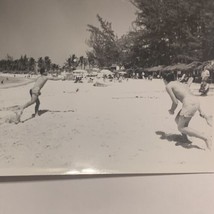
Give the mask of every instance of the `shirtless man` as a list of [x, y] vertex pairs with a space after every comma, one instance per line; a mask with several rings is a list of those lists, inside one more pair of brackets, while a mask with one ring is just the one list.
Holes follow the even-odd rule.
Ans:
[[40, 75], [35, 82], [35, 83], [32, 89], [30, 89], [31, 100], [25, 104], [23, 106], [19, 107], [19, 112], [15, 113], [17, 114], [17, 119], [15, 123], [18, 124], [20, 122], [21, 116], [23, 113], [24, 109], [36, 103], [35, 108], [35, 114], [34, 116], [38, 115], [39, 108], [40, 104], [39, 96], [41, 95], [40, 91], [45, 84], [48, 80], [65, 80], [64, 78], [52, 77], [48, 77], [47, 74], [46, 70], [43, 68], [41, 68], [40, 71]]
[[198, 131], [188, 127], [189, 123], [191, 119], [198, 110], [199, 112], [201, 117], [204, 118], [209, 126], [212, 126], [212, 116], [208, 116], [204, 114], [201, 110], [199, 101], [197, 97], [192, 94], [188, 86], [181, 83], [177, 81], [175, 81], [174, 75], [171, 73], [167, 74], [164, 74], [163, 77], [164, 82], [166, 86], [166, 90], [168, 93], [172, 101], [172, 105], [170, 111], [169, 109], [169, 113], [173, 115], [176, 108], [177, 108], [178, 102], [179, 101], [183, 104], [182, 108], [177, 115], [175, 119], [176, 123], [177, 123], [178, 129], [182, 134], [184, 138], [184, 140], [188, 141], [187, 135], [190, 136], [196, 137], [201, 139], [205, 142], [208, 149], [211, 149], [211, 143], [212, 145], [211, 139], [207, 138], [204, 134], [198, 132]]

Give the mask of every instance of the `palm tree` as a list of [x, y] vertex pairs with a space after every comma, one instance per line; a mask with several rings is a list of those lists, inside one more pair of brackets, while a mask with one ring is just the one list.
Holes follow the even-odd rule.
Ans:
[[29, 69], [32, 73], [32, 70], [34, 72], [36, 67], [36, 63], [35, 59], [31, 57], [29, 60]]
[[38, 66], [39, 70], [40, 69], [45, 67], [45, 65], [44, 61], [42, 57], [39, 57], [38, 62], [37, 60]]
[[81, 70], [84, 64], [84, 57], [82, 56], [81, 55], [79, 59], [78, 66], [80, 64], [81, 68]]
[[45, 67], [47, 70], [48, 71], [50, 71], [51, 67], [51, 59], [47, 56], [46, 55], [44, 59]]

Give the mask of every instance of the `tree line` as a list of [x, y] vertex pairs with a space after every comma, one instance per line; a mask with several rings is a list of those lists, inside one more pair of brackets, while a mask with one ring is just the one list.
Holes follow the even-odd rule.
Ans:
[[32, 57], [28, 57], [27, 55], [22, 56], [18, 59], [13, 59], [13, 57], [9, 55], [7, 55], [5, 59], [0, 60], [0, 72], [20, 73], [24, 73], [28, 74], [32, 73], [36, 73], [38, 69], [43, 68], [44, 68], [49, 72], [57, 72], [61, 70], [64, 70], [71, 71], [75, 69], [79, 66], [81, 69], [85, 69], [85, 67], [89, 64], [87, 58], [83, 56], [78, 57], [74, 54], [73, 54], [66, 59], [62, 67], [57, 64], [52, 62], [52, 61], [49, 56], [41, 57], [40, 56], [37, 60]]

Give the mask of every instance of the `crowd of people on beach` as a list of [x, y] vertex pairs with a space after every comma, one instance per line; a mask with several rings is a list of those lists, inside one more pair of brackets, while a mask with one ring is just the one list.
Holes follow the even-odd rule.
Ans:
[[[172, 101], [172, 105], [168, 113], [173, 115], [178, 105], [178, 101], [182, 103], [182, 108], [177, 115], [175, 119], [179, 132], [182, 134], [184, 142], [190, 143], [188, 136], [194, 137], [202, 139], [205, 143], [208, 149], [211, 149], [212, 142], [210, 138], [206, 136], [202, 133], [189, 127], [189, 123], [192, 118], [198, 110], [201, 117], [204, 118], [209, 126], [212, 126], [212, 117], [205, 114], [201, 109], [199, 99], [191, 93], [190, 87], [193, 81], [194, 80], [190, 77], [184, 82], [185, 77], [183, 75], [178, 81], [172, 72], [162, 74], [162, 78], [166, 86], [166, 90], [170, 97]], [[16, 115], [15, 123], [17, 124], [21, 122], [21, 117], [25, 109], [34, 104], [35, 104], [35, 111], [33, 115], [35, 118], [39, 113], [40, 102], [39, 97], [41, 94], [41, 90], [48, 80], [58, 81], [61, 80], [66, 80], [65, 76], [57, 77], [49, 76], [47, 70], [40, 68], [40, 74], [35, 81], [34, 86], [29, 90], [30, 96], [30, 100], [21, 106], [19, 106], [17, 111], [15, 111]], [[202, 87], [206, 88], [206, 95], [209, 89], [208, 79], [210, 75], [209, 71], [206, 68], [201, 74], [202, 79], [201, 86], [199, 90], [202, 93]], [[96, 82], [92, 85], [102, 87], [106, 86], [105, 82], [107, 78], [111, 80], [113, 79], [106, 76], [103, 76], [103, 82]], [[79, 83], [83, 80], [79, 77], [75, 79], [74, 83]], [[126, 78], [117, 77], [117, 81], [121, 81]], [[89, 82], [93, 82], [93, 78], [89, 78]]]

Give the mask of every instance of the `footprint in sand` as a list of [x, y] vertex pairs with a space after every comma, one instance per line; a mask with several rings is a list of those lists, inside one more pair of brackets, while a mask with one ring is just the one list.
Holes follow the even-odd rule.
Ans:
[[0, 111], [0, 124], [7, 123], [16, 123], [17, 121], [17, 114], [15, 112], [11, 111]]

